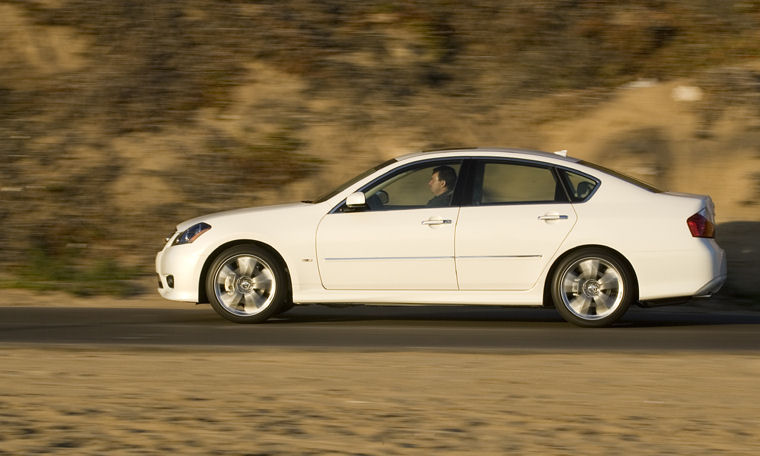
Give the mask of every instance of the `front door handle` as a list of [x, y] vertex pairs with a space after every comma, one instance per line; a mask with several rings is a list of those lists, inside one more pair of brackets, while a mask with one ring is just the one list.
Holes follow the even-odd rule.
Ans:
[[549, 213], [538, 217], [538, 220], [548, 221], [561, 220], [566, 220], [570, 217], [567, 215], [563, 215], [555, 213]]
[[430, 226], [447, 224], [451, 224], [453, 222], [449, 219], [429, 219], [421, 222], [423, 226], [424, 225]]

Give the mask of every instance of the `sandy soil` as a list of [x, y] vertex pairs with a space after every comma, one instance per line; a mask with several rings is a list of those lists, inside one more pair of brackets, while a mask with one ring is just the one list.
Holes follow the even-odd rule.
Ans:
[[310, 454], [390, 455], [395, 454], [538, 454], [547, 455], [608, 454], [758, 454], [756, 430], [760, 427], [760, 396], [756, 381], [760, 373], [760, 357], [754, 355], [638, 354], [508, 354], [344, 352], [295, 352], [274, 350], [225, 352], [145, 349], [125, 351], [90, 348], [59, 348], [37, 349], [5, 346], [0, 357], [0, 455], [35, 454], [245, 454], [249, 455]]
[[[531, 353], [469, 353], [421, 352], [253, 350], [109, 347], [0, 345], [0, 455], [55, 454], [100, 455], [173, 454], [292, 455], [498, 454], [583, 455], [604, 454], [737, 454], [758, 454], [756, 431], [760, 426], [760, 354]], [[0, 305], [19, 305], [99, 307], [162, 307], [168, 302], [149, 295], [129, 299], [73, 297], [64, 293], [3, 290]]]

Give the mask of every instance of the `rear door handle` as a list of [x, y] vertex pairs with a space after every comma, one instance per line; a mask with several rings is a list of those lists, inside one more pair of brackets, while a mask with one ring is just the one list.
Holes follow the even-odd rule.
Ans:
[[453, 222], [449, 219], [429, 219], [421, 222], [423, 226], [424, 225], [430, 226], [437, 225], [450, 224]]
[[562, 215], [554, 213], [549, 213], [538, 217], [538, 220], [548, 221], [559, 220], [566, 220], [570, 217], [567, 215]]

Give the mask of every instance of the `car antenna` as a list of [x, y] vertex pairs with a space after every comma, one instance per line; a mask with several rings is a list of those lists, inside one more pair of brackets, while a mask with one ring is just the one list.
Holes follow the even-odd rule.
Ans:
[[567, 157], [567, 149], [562, 149], [564, 150], [561, 150], [553, 152], [554, 154], [559, 155], [563, 157]]

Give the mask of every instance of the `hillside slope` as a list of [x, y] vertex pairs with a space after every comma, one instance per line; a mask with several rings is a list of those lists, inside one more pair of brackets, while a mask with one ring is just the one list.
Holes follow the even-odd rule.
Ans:
[[412, 1], [328, 2], [301, 0], [256, 3], [218, 0], [103, 2], [92, 0], [0, 0], [0, 155], [0, 208], [3, 278], [5, 285], [62, 287], [85, 293], [132, 291], [128, 278], [150, 274], [152, 256], [178, 221], [202, 213], [236, 207], [304, 199], [387, 157], [423, 148], [466, 145], [499, 145], [552, 150], [568, 148], [573, 155], [624, 169], [665, 188], [711, 194], [716, 200], [720, 222], [754, 222], [760, 217], [760, 3], [677, 2], [673, 1], [594, 2]]

